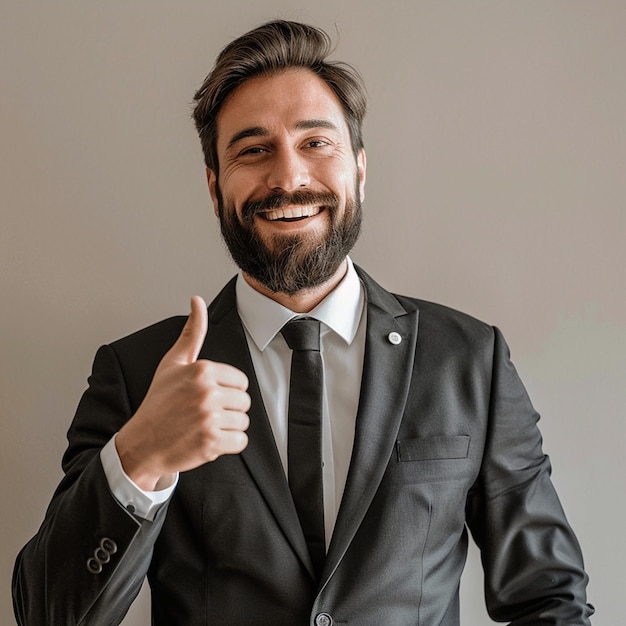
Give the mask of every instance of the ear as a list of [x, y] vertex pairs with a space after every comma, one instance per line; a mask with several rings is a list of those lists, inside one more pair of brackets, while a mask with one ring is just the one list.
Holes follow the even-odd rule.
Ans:
[[215, 216], [219, 216], [218, 211], [218, 203], [216, 190], [217, 182], [217, 176], [214, 171], [207, 167], [206, 172], [207, 182], [214, 209]]
[[359, 189], [360, 199], [362, 203], [365, 198], [366, 165], [366, 154], [364, 149], [362, 148], [359, 152], [357, 156], [357, 174], [359, 182]]

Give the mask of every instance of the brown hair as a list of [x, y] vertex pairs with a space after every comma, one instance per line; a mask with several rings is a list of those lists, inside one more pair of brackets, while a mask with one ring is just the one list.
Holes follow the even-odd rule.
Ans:
[[213, 68], [194, 97], [195, 104], [193, 117], [201, 142], [206, 166], [218, 173], [217, 142], [217, 118], [219, 111], [230, 94], [247, 80], [253, 77], [272, 74], [292, 68], [308, 68], [327, 83], [341, 103], [350, 133], [354, 155], [363, 147], [362, 126], [366, 110], [366, 96], [363, 82], [358, 72], [349, 64], [326, 61], [332, 50], [331, 38], [322, 30], [302, 23], [275, 19], [234, 40], [221, 51]]

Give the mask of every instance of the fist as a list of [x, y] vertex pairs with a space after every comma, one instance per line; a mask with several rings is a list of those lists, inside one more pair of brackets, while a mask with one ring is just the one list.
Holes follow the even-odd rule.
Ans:
[[116, 438], [116, 447], [126, 474], [142, 489], [152, 491], [170, 482], [173, 474], [195, 468], [224, 454], [236, 454], [246, 448], [248, 440], [246, 433], [249, 423], [247, 412], [250, 406], [250, 398], [247, 392], [248, 380], [245, 374], [231, 365], [198, 359], [208, 328], [207, 306], [201, 297], [194, 296], [191, 301], [191, 313], [177, 341], [161, 360], [145, 398], [136, 413], [119, 432]]

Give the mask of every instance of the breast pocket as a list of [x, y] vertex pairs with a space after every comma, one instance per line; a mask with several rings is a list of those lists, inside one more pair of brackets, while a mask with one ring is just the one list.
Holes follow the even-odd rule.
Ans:
[[469, 453], [470, 435], [444, 435], [398, 440], [396, 444], [396, 453], [398, 462], [415, 461], [424, 461], [440, 459], [466, 459]]
[[420, 483], [446, 483], [467, 486], [475, 477], [475, 470], [470, 455], [470, 435], [442, 435], [398, 440], [395, 447], [395, 456], [390, 463], [388, 470], [390, 476], [394, 482], [415, 484]]

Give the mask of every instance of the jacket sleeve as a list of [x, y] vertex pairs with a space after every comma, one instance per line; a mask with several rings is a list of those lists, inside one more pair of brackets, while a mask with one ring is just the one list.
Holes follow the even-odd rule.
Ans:
[[39, 531], [18, 555], [13, 576], [13, 599], [16, 618], [19, 626], [68, 626], [94, 624], [99, 626], [119, 624], [139, 591], [150, 562], [153, 546], [165, 518], [167, 505], [163, 506], [152, 522], [135, 517], [120, 504], [111, 493], [100, 460], [99, 451], [132, 415], [130, 403], [122, 370], [112, 347], [105, 346], [97, 352], [87, 391], [83, 396], [68, 434], [68, 447], [63, 459], [64, 477], [54, 495]]
[[488, 612], [494, 620], [517, 626], [558, 625], [576, 626], [589, 625], [589, 616], [593, 614], [593, 607], [586, 603], [586, 577], [580, 547], [568, 523], [550, 478], [550, 462], [542, 451], [542, 439], [536, 424], [539, 419], [509, 358], [509, 351], [499, 331], [495, 328], [495, 337], [488, 431], [480, 477], [469, 494], [467, 515], [468, 525], [480, 549], [485, 576], [485, 593]]

